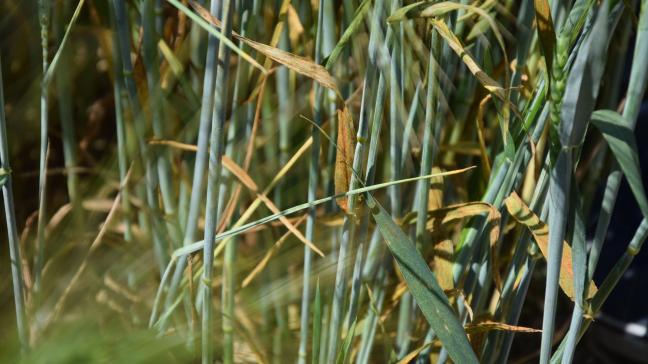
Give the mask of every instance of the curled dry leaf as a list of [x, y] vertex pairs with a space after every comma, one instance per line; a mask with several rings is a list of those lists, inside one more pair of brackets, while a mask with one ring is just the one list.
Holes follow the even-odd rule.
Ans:
[[503, 101], [509, 106], [516, 116], [520, 117], [520, 113], [516, 106], [507, 99], [507, 94], [502, 86], [488, 75], [467, 52], [457, 37], [449, 28], [445, 22], [439, 19], [431, 19], [431, 21], [441, 37], [443, 37], [450, 47], [459, 57], [469, 70], [477, 79], [483, 87], [498, 98]]
[[[324, 67], [310, 60], [272, 46], [257, 42], [243, 36], [233, 31], [232, 36], [274, 61], [287, 67], [298, 73], [310, 78], [319, 83], [323, 86], [332, 90], [339, 95], [339, 91], [335, 80]], [[209, 11], [195, 1], [190, 1], [190, 4], [203, 19], [219, 29], [221, 26], [221, 21], [211, 15]]]
[[479, 353], [483, 348], [488, 332], [495, 330], [502, 331], [506, 331], [518, 333], [541, 333], [542, 330], [519, 326], [510, 325], [505, 323], [486, 320], [467, 324], [463, 328], [469, 336], [472, 347]]
[[513, 332], [528, 333], [540, 333], [543, 331], [541, 330], [527, 327], [517, 326], [506, 324], [501, 322], [487, 321], [483, 321], [481, 322], [468, 324], [464, 327], [467, 333], [472, 334], [481, 333], [494, 330], [507, 331]]

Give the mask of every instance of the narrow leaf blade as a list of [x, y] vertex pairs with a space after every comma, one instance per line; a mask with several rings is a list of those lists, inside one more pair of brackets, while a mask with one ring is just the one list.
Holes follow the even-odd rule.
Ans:
[[427, 320], [443, 344], [453, 361], [457, 363], [478, 363], [478, 360], [461, 325], [451, 307], [447, 298], [427, 264], [408, 237], [371, 195], [367, 194], [367, 203], [385, 241], [395, 259], [408, 286], [410, 291]]
[[600, 131], [610, 147], [618, 163], [626, 178], [644, 216], [648, 218], [648, 200], [645, 193], [641, 176], [636, 138], [632, 130], [620, 114], [611, 110], [597, 110], [592, 115], [592, 122]]

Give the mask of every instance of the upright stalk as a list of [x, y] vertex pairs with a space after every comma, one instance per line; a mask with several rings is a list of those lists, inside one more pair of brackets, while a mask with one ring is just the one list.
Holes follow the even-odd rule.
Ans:
[[[34, 292], [40, 291], [42, 270], [44, 263], [45, 241], [46, 213], [46, 208], [47, 156], [49, 147], [48, 132], [49, 117], [48, 112], [48, 86], [43, 79], [40, 90], [40, 154], [39, 177], [39, 191], [38, 193], [39, 199], [37, 231], [37, 248], [35, 265], [34, 270]], [[42, 67], [42, 73], [44, 77], [49, 66], [48, 57], [48, 39], [51, 4], [49, 0], [39, 0], [39, 19], [41, 39]]]
[[[369, 226], [369, 214], [363, 214], [360, 220], [358, 233], [356, 239], [358, 243], [352, 276], [351, 285], [351, 291], [347, 313], [347, 327], [350, 327], [357, 319], [357, 311], [359, 304], [362, 288], [361, 283], [363, 266], [365, 259], [365, 248]], [[382, 127], [383, 111], [385, 99], [386, 85], [386, 75], [381, 71], [373, 109], [372, 124], [370, 138], [370, 143], [367, 160], [367, 165], [363, 185], [373, 185], [375, 173], [377, 166], [377, 162], [378, 145], [380, 138], [380, 132]]]
[[[623, 119], [627, 121], [629, 127], [634, 130], [648, 80], [648, 65], [644, 61], [648, 55], [648, 0], [642, 0], [638, 31], [636, 38], [633, 59], [623, 112]], [[618, 164], [613, 162], [612, 170], [607, 178], [601, 211], [599, 215], [587, 267], [587, 282], [592, 281], [609, 225], [621, 182], [621, 177]], [[579, 315], [572, 320], [573, 331], [561, 344], [560, 348], [552, 358], [552, 362], [562, 360], [563, 363], [569, 360], [573, 354], [574, 349], [581, 337], [585, 329], [589, 326], [590, 320], [584, 321], [583, 315]], [[619, 272], [624, 272], [634, 256], [643, 243], [645, 236], [641, 237], [644, 232], [646, 219], [644, 219], [630, 245], [604, 283], [612, 286], [616, 285], [616, 281], [612, 277]], [[596, 314], [606, 297], [598, 301], [599, 308], [596, 308], [596, 298], [592, 300], [592, 311]]]
[[[355, 223], [352, 218], [345, 217], [343, 225], [343, 229], [338, 256], [333, 300], [331, 311], [331, 318], [329, 330], [329, 340], [327, 352], [327, 363], [333, 363], [336, 359], [340, 325], [347, 281], [346, 267], [351, 247], [350, 243], [355, 234]], [[357, 136], [358, 141], [354, 156], [353, 168], [356, 172], [361, 169], [365, 146], [363, 142], [367, 139], [368, 127], [367, 117], [364, 110], [361, 110], [360, 121]], [[375, 67], [369, 66], [365, 79], [365, 83], [363, 87], [363, 109], [366, 102], [365, 99], [372, 88], [371, 84], [376, 72]], [[349, 211], [353, 211], [356, 206], [356, 198], [349, 195], [347, 203]], [[356, 189], [359, 183], [354, 174], [351, 175], [350, 189]]]
[[[224, 129], [227, 107], [227, 83], [229, 67], [229, 47], [220, 47], [218, 52], [217, 73], [216, 77], [214, 105], [209, 146], [209, 160], [206, 207], [203, 259], [204, 266], [201, 287], [203, 300], [202, 309], [202, 364], [213, 364], [213, 338], [212, 286], [214, 249], [214, 239], [219, 220], [218, 210], [220, 195], [219, 191], [221, 172], [221, 160], [224, 149]], [[233, 312], [233, 293], [229, 282], [223, 282], [223, 333], [224, 337], [223, 362], [228, 364], [233, 362], [233, 334], [232, 330]], [[232, 8], [230, 0], [224, 0], [222, 10], [224, 17], [222, 27], [223, 34], [227, 37], [231, 37]], [[226, 247], [225, 256], [233, 257], [234, 246], [230, 243]], [[226, 262], [223, 266], [229, 266], [233, 262]]]
[[[313, 87], [315, 93], [314, 106], [314, 121], [317, 127], [313, 126], [311, 130], [311, 135], [313, 140], [313, 144], [311, 148], [311, 157], [309, 167], [308, 196], [308, 201], [311, 202], [318, 198], [316, 194], [319, 176], [320, 136], [319, 128], [321, 127], [323, 116], [323, 89], [319, 84], [315, 82]], [[307, 360], [307, 347], [309, 330], [311, 277], [312, 255], [312, 249], [304, 244], [304, 256], [303, 279], [300, 324], [300, 334], [298, 358], [298, 364], [305, 364]], [[319, 4], [317, 26], [315, 53], [315, 62], [319, 64], [321, 61], [321, 51], [323, 38], [324, 0], [320, 0]], [[316, 209], [313, 207], [308, 210], [308, 215], [306, 223], [306, 239], [313, 242], [315, 226]]]
[[[127, 243], [132, 241], [132, 235], [130, 197], [130, 189], [126, 183], [126, 177], [128, 166], [128, 158], [126, 132], [124, 120], [125, 114], [123, 88], [123, 69], [118, 51], [112, 52], [113, 56], [114, 88], [115, 116], [118, 162], [121, 190], [122, 196], [121, 200], [124, 228], [124, 239]], [[111, 25], [115, 27], [115, 20], [114, 9], [110, 6]], [[114, 45], [118, 44], [117, 33], [112, 31], [112, 38]]]
[[18, 336], [22, 350], [25, 351], [29, 348], [29, 335], [25, 311], [24, 292], [24, 286], [22, 270], [22, 261], [15, 214], [11, 169], [9, 159], [9, 152], [4, 103], [4, 98], [2, 68], [1, 56], [0, 59], [0, 173], [5, 180], [1, 185], [4, 203], [4, 208], [9, 247], [9, 251], [16, 316]]
[[[207, 48], [200, 114], [199, 119], [199, 130], [197, 144], [197, 152], [195, 158], [190, 199], [187, 218], [184, 227], [183, 245], [194, 243], [201, 207], [203, 200], [203, 181], [207, 164], [209, 136], [211, 131], [211, 119], [213, 111], [214, 97], [214, 84], [217, 72], [216, 59], [219, 48], [219, 40], [210, 34], [207, 41]], [[178, 263], [169, 287], [165, 304], [166, 310], [170, 307], [174, 300], [186, 266], [186, 258], [181, 258]], [[221, 17], [220, 0], [211, 0], [210, 13], [217, 18]]]
[[147, 232], [148, 230], [152, 237], [160, 274], [163, 274], [167, 259], [165, 230], [159, 215], [159, 206], [156, 194], [157, 176], [155, 165], [146, 141], [146, 122], [133, 74], [133, 66], [130, 54], [130, 41], [127, 15], [124, 0], [113, 0], [117, 30], [118, 47], [122, 65], [125, 85], [130, 105], [134, 116], [135, 128], [140, 155], [139, 161], [144, 171], [146, 183], [145, 194], [150, 216]]
[[[64, 164], [66, 169], [68, 196], [70, 201], [75, 205], [78, 201], [78, 177], [76, 169], [76, 141], [70, 88], [69, 59], [67, 52], [63, 52], [60, 57], [57, 77], [56, 82], [63, 143]], [[63, 20], [69, 12], [69, 7], [70, 1], [66, 0], [55, 7], [54, 20], [54, 28], [55, 36], [60, 42], [64, 34]]]
[[567, 60], [569, 50], [567, 37], [562, 36], [558, 39], [552, 72], [550, 113], [551, 121], [551, 144], [552, 168], [550, 173], [549, 202], [549, 236], [547, 264], [547, 273], [545, 289], [542, 335], [540, 353], [540, 364], [546, 364], [550, 361], [555, 323], [555, 313], [557, 304], [558, 282], [562, 258], [563, 244], [569, 208], [568, 193], [570, 188], [572, 168], [571, 150], [563, 148], [562, 139], [559, 133], [561, 120], [560, 115], [567, 76], [564, 70]]
[[[144, 64], [147, 71], [146, 76], [149, 96], [148, 101], [149, 110], [152, 116], [153, 139], [164, 139], [164, 107], [160, 82], [158, 40], [156, 25], [156, 5], [154, 0], [143, 0], [142, 11], [143, 47], [142, 51]], [[181, 236], [176, 214], [176, 200], [173, 196], [170, 172], [169, 154], [166, 150], [162, 152], [153, 150], [152, 156], [158, 179], [159, 188], [162, 199], [167, 229], [174, 247], [179, 247]]]
[[[347, 264], [355, 238], [356, 225], [353, 218], [345, 215], [336, 268], [336, 274], [329, 332], [329, 340], [326, 357], [328, 363], [333, 363], [337, 358], [339, 334], [347, 282]], [[373, 98], [375, 78], [378, 74], [376, 61], [378, 42], [377, 36], [380, 29], [379, 16], [374, 16], [372, 20], [369, 47], [370, 60], [365, 71], [361, 105], [359, 125], [356, 139], [357, 143], [352, 167], [354, 172], [351, 176], [350, 189], [356, 189], [361, 182], [357, 180], [361, 173], [368, 134], [369, 124], [368, 110]], [[357, 200], [356, 196], [349, 196], [347, 200], [347, 207], [350, 212], [355, 211]], [[383, 6], [383, 0], [378, 0], [375, 5], [373, 14]]]

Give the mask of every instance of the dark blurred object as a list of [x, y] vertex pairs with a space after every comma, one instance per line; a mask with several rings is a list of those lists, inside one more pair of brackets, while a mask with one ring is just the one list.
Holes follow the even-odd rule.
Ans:
[[646, 327], [645, 323], [641, 324], [635, 323], [626, 323], [603, 314], [596, 318], [596, 322], [590, 327], [581, 343], [574, 359], [574, 363], [585, 364], [612, 363], [636, 364], [643, 363], [648, 363], [648, 342], [645, 335]]

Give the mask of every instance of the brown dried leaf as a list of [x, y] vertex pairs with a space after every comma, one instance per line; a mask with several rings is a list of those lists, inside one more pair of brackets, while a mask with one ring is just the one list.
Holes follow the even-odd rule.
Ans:
[[[349, 188], [352, 176], [352, 169], [355, 147], [355, 133], [353, 121], [349, 111], [346, 107], [342, 110], [337, 110], [338, 122], [337, 149], [334, 177], [335, 193], [340, 194], [347, 192]], [[346, 212], [348, 212], [347, 197], [341, 197], [336, 200], [339, 206]]]
[[484, 136], [484, 117], [485, 107], [488, 102], [491, 98], [491, 94], [488, 94], [480, 101], [476, 119], [477, 133], [480, 149], [480, 156], [482, 160], [483, 166], [483, 173], [486, 179], [491, 175], [491, 166], [486, 147], [486, 144]]
[[512, 332], [531, 333], [540, 333], [543, 331], [541, 330], [527, 327], [517, 326], [507, 324], [499, 322], [489, 321], [481, 321], [483, 322], [474, 323], [465, 325], [465, 329], [468, 334], [474, 334], [486, 332], [493, 330], [508, 331]]

